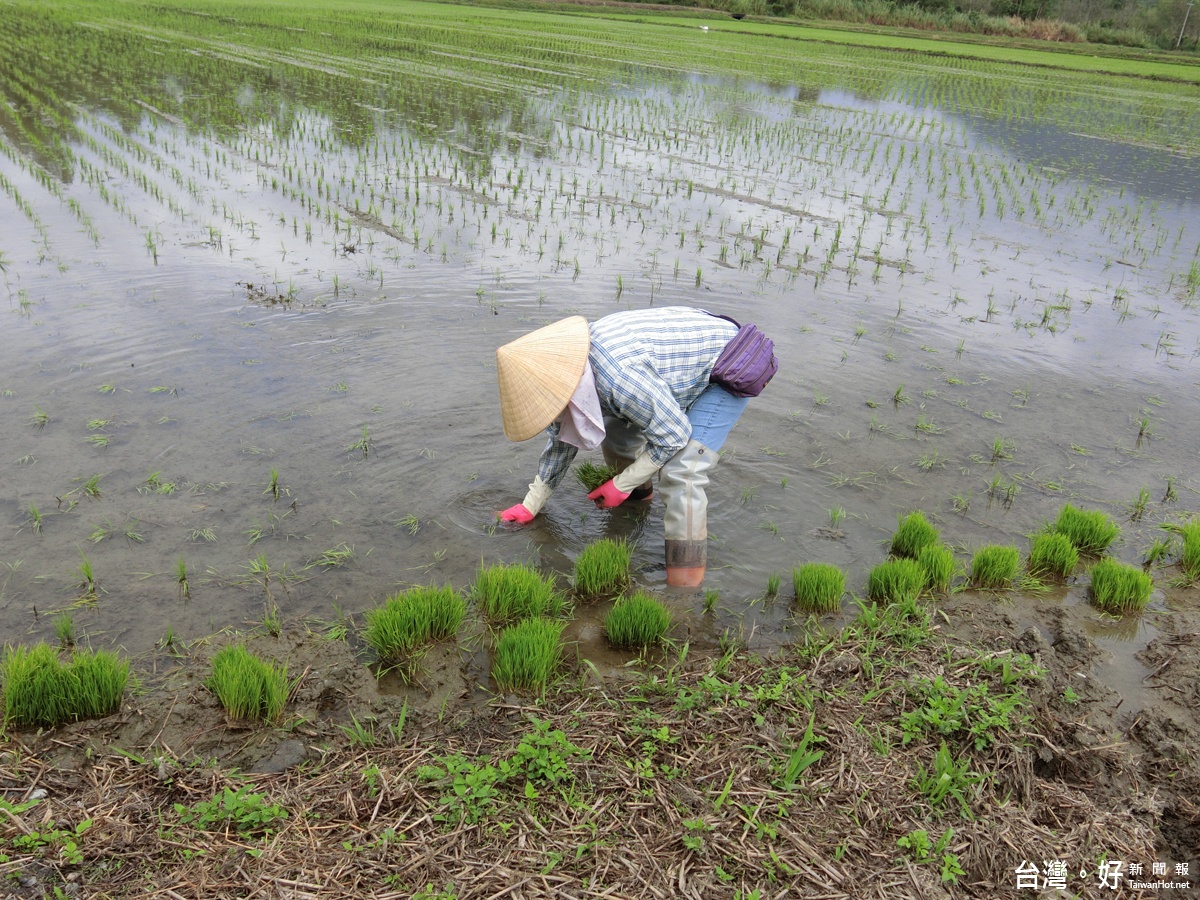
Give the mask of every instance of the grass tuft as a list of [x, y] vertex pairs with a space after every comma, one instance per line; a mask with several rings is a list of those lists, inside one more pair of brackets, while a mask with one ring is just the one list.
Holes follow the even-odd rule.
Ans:
[[522, 564], [481, 567], [471, 590], [471, 597], [488, 620], [498, 624], [507, 624], [526, 618], [541, 616], [555, 617], [562, 614], [566, 606], [566, 599], [557, 589], [554, 576], [545, 577], [530, 567]]
[[1118, 615], [1140, 611], [1148, 603], [1153, 587], [1152, 577], [1139, 568], [1107, 557], [1098, 563], [1091, 569], [1091, 602], [1106, 612]]
[[671, 614], [661, 600], [646, 593], [639, 591], [630, 596], [619, 598], [604, 620], [604, 630], [609, 643], [618, 648], [639, 648], [655, 644], [663, 638], [671, 624]]
[[290, 690], [286, 670], [249, 652], [243, 644], [226, 646], [216, 653], [212, 660], [212, 672], [206, 683], [230, 716], [236, 720], [274, 722], [281, 716]]
[[875, 566], [868, 575], [868, 599], [879, 601], [894, 602], [917, 597], [925, 587], [926, 572], [916, 560], [905, 558], [888, 560]]
[[500, 635], [492, 665], [492, 679], [500, 690], [540, 690], [544, 688], [557, 669], [561, 658], [561, 636], [565, 622], [532, 617], [505, 629]]
[[362, 638], [375, 652], [380, 662], [386, 665], [404, 661], [414, 650], [424, 644], [456, 635], [465, 616], [466, 602], [450, 587], [437, 588], [431, 586], [412, 588], [387, 598], [383, 606], [366, 611], [366, 625], [361, 634]]
[[1119, 534], [1121, 529], [1109, 516], [1101, 511], [1080, 509], [1065, 503], [1052, 529], [1057, 533], [1066, 535], [1081, 555], [1096, 556], [1104, 553]]
[[617, 473], [614, 467], [606, 465], [597, 465], [587, 460], [575, 467], [575, 476], [589, 493], [613, 478]]
[[893, 557], [917, 559], [922, 548], [937, 543], [940, 538], [940, 532], [928, 522], [923, 512], [918, 510], [900, 518], [898, 526], [891, 540], [890, 552]]
[[840, 607], [840, 602], [845, 590], [845, 576], [843, 571], [835, 565], [825, 563], [809, 562], [793, 569], [792, 576], [794, 590], [797, 605], [806, 612], [819, 613], [836, 612]]
[[1015, 546], [993, 545], [985, 545], [977, 550], [972, 559], [970, 575], [970, 583], [973, 587], [988, 589], [1002, 589], [1011, 587], [1013, 580], [1016, 576], [1020, 563], [1020, 552]]
[[66, 665], [61, 661], [53, 648], [43, 642], [28, 648], [20, 646], [8, 648], [0, 662], [0, 683], [3, 687], [4, 721], [19, 726], [53, 727], [77, 719], [109, 715], [118, 709], [127, 683], [129, 662], [108, 651], [78, 651]]
[[1056, 532], [1044, 532], [1036, 535], [1032, 540], [1027, 565], [1029, 572], [1036, 576], [1051, 574], [1062, 578], [1070, 575], [1078, 563], [1079, 554], [1074, 544], [1067, 535]]
[[632, 550], [625, 540], [601, 539], [584, 548], [577, 557], [574, 567], [574, 587], [577, 597], [588, 598], [618, 593], [628, 585], [630, 580], [629, 570]]
[[917, 557], [917, 562], [924, 571], [926, 587], [929, 591], [936, 593], [944, 593], [949, 590], [957, 568], [953, 550], [941, 542], [923, 546]]

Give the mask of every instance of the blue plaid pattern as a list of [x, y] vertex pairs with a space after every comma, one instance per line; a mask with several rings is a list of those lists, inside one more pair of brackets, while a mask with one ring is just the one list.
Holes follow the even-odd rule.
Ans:
[[[692, 429], [685, 412], [708, 386], [712, 367], [725, 346], [738, 332], [731, 322], [685, 306], [614, 313], [590, 324], [590, 360], [602, 411], [631, 423], [646, 436], [650, 458], [660, 467], [688, 443]], [[558, 440], [559, 425], [553, 422], [547, 429], [549, 440], [540, 458], [538, 475], [552, 490], [560, 483], [577, 453], [576, 447]]]

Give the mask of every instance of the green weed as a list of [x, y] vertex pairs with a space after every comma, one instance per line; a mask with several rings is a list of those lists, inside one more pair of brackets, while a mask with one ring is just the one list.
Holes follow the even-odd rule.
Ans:
[[920, 765], [912, 784], [929, 802], [937, 810], [949, 801], [957, 803], [962, 817], [971, 817], [970, 798], [974, 786], [983, 780], [982, 776], [969, 770], [969, 760], [956, 761], [944, 741], [935, 755], [932, 768], [928, 769]]
[[264, 795], [254, 792], [244, 785], [235, 789], [227, 786], [210, 800], [200, 801], [189, 807], [178, 802], [173, 806], [181, 824], [191, 825], [201, 830], [211, 832], [227, 832], [231, 829], [243, 836], [272, 834], [289, 816], [287, 809], [279, 805], [270, 803]]

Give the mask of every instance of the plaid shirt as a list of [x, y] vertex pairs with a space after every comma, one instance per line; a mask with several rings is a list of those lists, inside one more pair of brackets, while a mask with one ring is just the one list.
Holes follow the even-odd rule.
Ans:
[[[591, 323], [589, 358], [602, 411], [632, 424], [646, 436], [650, 458], [660, 467], [687, 444], [692, 430], [685, 413], [709, 384], [709, 375], [718, 356], [738, 330], [731, 322], [689, 307], [668, 307], [615, 313]], [[558, 439], [560, 426], [556, 421], [547, 428], [549, 440], [541, 455], [538, 475], [552, 490], [561, 482], [576, 454], [577, 448]]]

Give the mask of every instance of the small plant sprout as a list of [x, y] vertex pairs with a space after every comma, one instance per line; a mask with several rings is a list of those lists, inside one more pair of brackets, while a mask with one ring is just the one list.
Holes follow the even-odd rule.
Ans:
[[1032, 539], [1027, 564], [1027, 568], [1031, 575], [1036, 577], [1048, 575], [1064, 578], [1070, 575], [1078, 564], [1079, 552], [1067, 535], [1051, 531], [1037, 533]]
[[361, 635], [365, 643], [374, 650], [380, 663], [386, 666], [407, 664], [418, 647], [436, 641], [455, 637], [465, 616], [466, 604], [462, 597], [450, 587], [439, 588], [431, 586], [412, 588], [387, 598], [384, 605], [367, 611], [365, 627]]
[[704, 595], [702, 606], [702, 611], [706, 614], [712, 614], [715, 610], [720, 597], [720, 591], [716, 589], [706, 589]]
[[272, 496], [273, 500], [278, 501], [281, 492], [281, 488], [279, 482], [279, 473], [277, 469], [272, 467], [270, 471], [270, 475], [267, 489], [263, 492]]
[[360, 452], [364, 458], [368, 457], [372, 446], [372, 441], [370, 437], [368, 425], [364, 424], [362, 430], [362, 434], [361, 439], [347, 446], [347, 452]]
[[772, 573], [768, 578], [767, 582], [766, 597], [771, 600], [777, 596], [781, 585], [781, 576], [777, 573]]
[[996, 438], [993, 443], [991, 462], [994, 463], [1000, 460], [1012, 460], [1015, 448], [1015, 444], [1012, 440], [1005, 438]]
[[841, 523], [846, 519], [846, 512], [844, 508], [840, 506], [835, 506], [828, 510], [830, 518], [830, 527], [835, 530], [839, 530]]
[[1129, 510], [1130, 520], [1135, 522], [1140, 521], [1143, 517], [1150, 500], [1150, 494], [1147, 488], [1143, 487], [1140, 491], [1138, 496], [1130, 503]]
[[671, 625], [671, 615], [662, 601], [644, 592], [639, 591], [630, 596], [619, 598], [604, 620], [604, 630], [609, 643], [616, 648], [627, 649], [647, 647], [661, 641]]
[[793, 569], [792, 577], [797, 607], [807, 613], [826, 613], [835, 612], [839, 609], [841, 599], [845, 591], [845, 575], [841, 569], [831, 564], [815, 562], [808, 562]]
[[29, 524], [34, 533], [41, 533], [42, 527], [43, 517], [35, 503], [29, 505], [27, 512], [27, 516]]
[[69, 648], [75, 646], [75, 629], [73, 617], [70, 612], [65, 611], [54, 617], [52, 624], [60, 647], [65, 648]]
[[34, 412], [30, 419], [30, 425], [39, 431], [43, 429], [50, 420], [50, 417], [43, 408], [35, 404], [34, 408]]
[[602, 539], [584, 548], [577, 557], [574, 566], [574, 588], [576, 596], [583, 598], [591, 598], [618, 593], [628, 585], [632, 549], [624, 540]]
[[342, 567], [350, 563], [355, 557], [355, 552], [352, 546], [343, 543], [322, 552], [311, 564], [325, 569]]
[[85, 496], [95, 499], [101, 497], [101, 491], [98, 485], [103, 476], [99, 474], [95, 474], [84, 481], [81, 490]]
[[555, 576], [544, 576], [526, 565], [513, 564], [480, 567], [470, 592], [471, 598], [485, 618], [494, 623], [502, 625], [537, 616], [556, 617], [562, 615], [566, 607], [566, 598], [558, 591]]
[[96, 598], [98, 587], [97, 582], [92, 564], [81, 550], [80, 553], [81, 562], [77, 567], [77, 571], [81, 578], [79, 586], [84, 592], [84, 598], [92, 600]]
[[1138, 427], [1138, 431], [1135, 443], [1135, 448], [1140, 448], [1141, 444], [1153, 436], [1153, 431], [1149, 415], [1142, 415], [1137, 421]]
[[1115, 615], [1121, 615], [1141, 611], [1149, 601], [1153, 588], [1152, 577], [1137, 567], [1120, 562], [1111, 558], [1105, 558], [1096, 563], [1091, 570], [1091, 583], [1090, 598], [1092, 603], [1103, 611]]
[[948, 591], [955, 575], [956, 565], [953, 550], [941, 542], [923, 546], [917, 556], [917, 562], [924, 571], [927, 590], [936, 593], [944, 593]]
[[1063, 506], [1053, 527], [1054, 531], [1067, 537], [1081, 554], [1087, 556], [1098, 556], [1105, 552], [1120, 533], [1120, 527], [1106, 514], [1101, 511], [1079, 509], [1068, 503]]
[[969, 578], [971, 586], [984, 589], [1005, 589], [1010, 588], [1020, 566], [1020, 553], [1017, 547], [998, 545], [985, 545], [975, 552], [972, 559]]
[[181, 554], [177, 560], [175, 571], [175, 576], [178, 587], [179, 593], [181, 599], [186, 599], [190, 597], [190, 583], [186, 564], [184, 559]]
[[290, 689], [286, 668], [267, 661], [253, 654], [241, 643], [224, 647], [215, 654], [212, 660], [212, 671], [205, 683], [232, 719], [273, 723], [279, 719], [286, 704]]
[[940, 531], [929, 523], [923, 512], [918, 510], [900, 518], [895, 532], [892, 537], [890, 545], [890, 553], [893, 557], [916, 559], [923, 547], [937, 543], [940, 538]]
[[925, 571], [917, 561], [909, 558], [897, 558], [885, 561], [875, 566], [869, 573], [867, 591], [868, 599], [893, 603], [917, 597], [925, 587]]
[[531, 618], [504, 629], [499, 638], [493, 659], [491, 674], [497, 688], [508, 691], [542, 691], [558, 669], [562, 655], [561, 636], [565, 622], [540, 618]]

